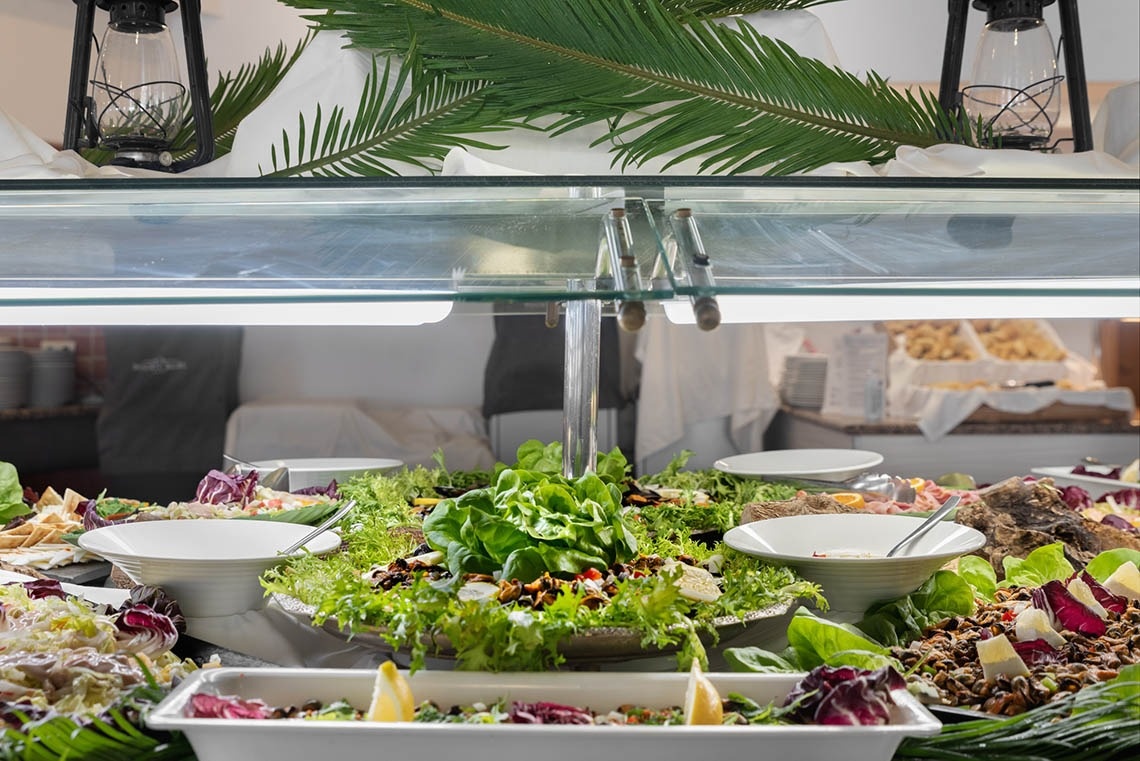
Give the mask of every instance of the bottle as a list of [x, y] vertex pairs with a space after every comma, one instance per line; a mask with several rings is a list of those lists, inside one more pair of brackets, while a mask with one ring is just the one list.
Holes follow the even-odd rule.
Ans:
[[866, 422], [880, 422], [884, 416], [884, 386], [882, 378], [872, 372], [868, 372], [865, 379], [864, 390], [864, 418]]

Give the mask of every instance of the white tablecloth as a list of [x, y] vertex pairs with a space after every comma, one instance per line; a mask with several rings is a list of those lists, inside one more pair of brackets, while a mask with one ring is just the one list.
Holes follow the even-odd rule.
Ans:
[[442, 448], [448, 469], [467, 470], [490, 468], [495, 461], [480, 410], [461, 408], [389, 408], [364, 400], [302, 400], [266, 400], [249, 402], [238, 407], [228, 419], [224, 451], [243, 460], [257, 460], [308, 457], [378, 457], [398, 459], [406, 464], [433, 467], [432, 453]]

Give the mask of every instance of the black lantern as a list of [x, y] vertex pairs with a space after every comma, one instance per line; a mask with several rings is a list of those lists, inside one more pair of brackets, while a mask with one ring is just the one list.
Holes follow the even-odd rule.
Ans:
[[1092, 134], [1076, 0], [973, 0], [973, 7], [988, 13], [967, 86], [959, 90], [969, 0], [948, 0], [949, 15], [939, 94], [941, 107], [956, 118], [964, 111], [967, 121], [992, 134], [1005, 147], [1032, 149], [1047, 148], [1060, 110], [1060, 82], [1053, 39], [1043, 19], [1042, 7], [1058, 2], [1068, 95], [1075, 151], [1092, 150]]
[[[111, 164], [179, 172], [213, 159], [214, 142], [204, 50], [202, 40], [200, 0], [182, 0], [181, 15], [190, 94], [180, 78], [176, 49], [166, 21], [166, 14], [178, 9], [178, 4], [169, 0], [74, 0], [77, 7], [63, 145], [64, 149], [101, 148], [115, 152]], [[170, 151], [182, 148], [173, 143], [184, 125], [188, 99], [194, 125], [196, 150], [185, 158], [174, 160]], [[96, 8], [110, 12], [109, 24], [97, 48], [97, 57], [93, 70], [90, 58]]]

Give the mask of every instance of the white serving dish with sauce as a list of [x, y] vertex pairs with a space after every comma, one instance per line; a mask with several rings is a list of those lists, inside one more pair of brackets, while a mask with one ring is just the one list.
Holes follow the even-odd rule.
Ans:
[[[183, 715], [191, 695], [201, 692], [261, 699], [271, 705], [299, 705], [312, 698], [326, 702], [345, 699], [360, 709], [368, 707], [376, 671], [284, 668], [246, 669], [227, 668], [197, 671], [170, 694], [146, 719], [150, 728], [185, 732], [200, 761], [232, 761], [236, 759], [273, 759], [277, 761], [310, 761], [321, 758], [463, 759], [467, 761], [582, 761], [589, 759], [620, 759], [624, 761], [690, 761], [704, 757], [786, 761], [888, 761], [904, 737], [934, 735], [940, 731], [941, 723], [904, 690], [892, 693], [897, 704], [891, 724], [882, 726], [682, 726], [483, 725], [299, 720], [195, 719]], [[431, 698], [445, 710], [453, 704], [490, 703], [500, 698], [528, 701], [545, 700], [606, 712], [623, 704], [659, 707], [683, 705], [688, 673], [611, 674], [594, 672], [491, 673], [423, 670], [408, 677], [417, 702]], [[734, 691], [764, 703], [783, 698], [803, 674], [708, 674], [722, 696]]]
[[981, 548], [986, 543], [985, 535], [975, 529], [948, 521], [939, 522], [928, 533], [912, 542], [898, 555], [886, 559], [885, 554], [915, 528], [914, 522], [891, 515], [854, 513], [808, 515], [773, 518], [744, 524], [726, 531], [725, 542], [729, 547], [796, 570], [807, 580], [820, 584], [830, 607], [830, 614], [857, 618], [873, 603], [898, 598], [915, 590], [940, 567], [953, 559]]

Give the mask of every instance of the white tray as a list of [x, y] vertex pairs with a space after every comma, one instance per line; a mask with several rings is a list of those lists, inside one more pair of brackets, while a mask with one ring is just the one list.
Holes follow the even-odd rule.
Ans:
[[[624, 761], [691, 761], [705, 757], [782, 761], [888, 761], [903, 737], [935, 735], [942, 724], [904, 690], [896, 691], [893, 724], [882, 726], [668, 726], [477, 725], [286, 720], [191, 719], [182, 715], [191, 695], [200, 691], [264, 700], [271, 705], [299, 705], [312, 698], [326, 702], [343, 698], [361, 709], [369, 703], [375, 672], [368, 670], [281, 669], [220, 669], [197, 671], [170, 694], [147, 718], [151, 729], [184, 731], [200, 761], [264, 758], [276, 761], [311, 761], [322, 758], [463, 759], [467, 761], [581, 761], [588, 759], [620, 759]], [[683, 704], [687, 673], [612, 674], [583, 672], [505, 673], [420, 671], [409, 677], [417, 702], [431, 698], [443, 707], [504, 698], [528, 701], [546, 700], [604, 711], [628, 702], [654, 708]], [[709, 677], [723, 695], [734, 691], [764, 703], [784, 696], [801, 675], [709, 673]]]
[[1080, 474], [1073, 474], [1071, 466], [1032, 467], [1030, 473], [1038, 476], [1051, 478], [1056, 486], [1060, 488], [1068, 486], [1078, 486], [1086, 490], [1094, 500], [1106, 493], [1118, 491], [1124, 489], [1140, 489], [1140, 483], [1129, 482]]

